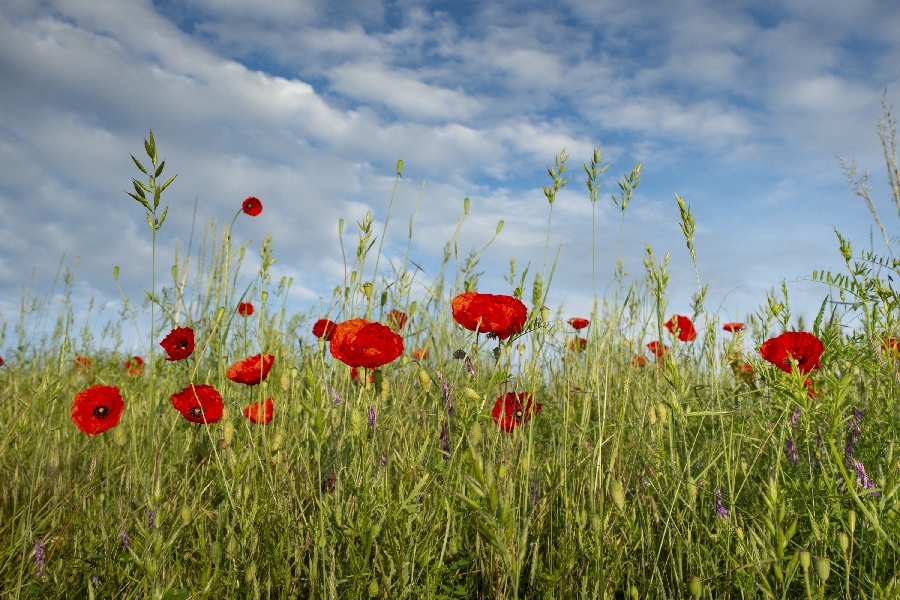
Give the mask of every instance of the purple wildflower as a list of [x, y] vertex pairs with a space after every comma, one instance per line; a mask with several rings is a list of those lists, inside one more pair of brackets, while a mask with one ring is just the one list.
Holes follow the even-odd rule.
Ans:
[[[852, 465], [857, 474], [856, 482], [862, 485], [863, 489], [874, 489], [875, 485], [873, 481], [868, 476], [863, 464], [860, 460], [852, 459]], [[870, 495], [874, 496], [878, 496], [879, 494], [873, 491]]]
[[452, 417], [453, 411], [453, 404], [450, 392], [451, 392], [451, 386], [448, 380], [446, 380], [441, 372], [437, 371], [436, 373], [442, 385], [442, 390], [443, 398], [447, 404], [448, 415]]
[[120, 535], [120, 549], [123, 550], [130, 548], [130, 538], [127, 531], [123, 530]]
[[441, 431], [440, 438], [442, 442], [442, 446], [443, 454], [442, 456], [443, 460], [450, 460], [450, 445], [449, 430], [448, 425], [444, 423]]
[[96, 575], [93, 575], [91, 579], [91, 583], [94, 588], [100, 587], [99, 586], [99, 581]]
[[155, 513], [153, 511], [149, 511], [148, 524], [148, 532], [152, 532], [154, 524], [155, 517]]
[[474, 382], [476, 379], [476, 374], [472, 363], [468, 356], [464, 360], [464, 365], [470, 376], [471, 381]]
[[454, 351], [453, 356], [455, 359], [459, 360], [463, 359], [467, 357], [466, 353], [462, 349]]
[[326, 389], [333, 399], [335, 406], [339, 405], [341, 400], [339, 395], [337, 391], [333, 386], [327, 385]]
[[727, 520], [729, 516], [729, 511], [725, 507], [722, 500], [722, 494], [721, 489], [717, 487], [715, 494], [715, 504], [716, 508], [717, 516], [719, 520]]
[[861, 422], [864, 416], [864, 412], [857, 407], [853, 405], [852, 410], [854, 417], [855, 425], [858, 426]]
[[795, 408], [791, 417], [790, 424], [792, 428], [796, 428], [802, 415], [802, 409], [798, 404]]
[[44, 559], [45, 545], [43, 540], [35, 540], [35, 546], [34, 551], [35, 557], [33, 565], [37, 567], [37, 571], [36, 576], [40, 577], [43, 571], [45, 566]]
[[386, 457], [382, 455], [380, 459], [380, 464], [381, 468], [385, 468], [386, 466], [387, 460], [386, 462]]
[[540, 488], [538, 483], [536, 480], [532, 480], [529, 487], [529, 499], [532, 507], [535, 507], [538, 503], [540, 499]]
[[799, 461], [799, 457], [796, 449], [796, 445], [793, 438], [788, 438], [785, 443], [785, 448], [784, 452], [787, 457], [793, 464], [797, 464]]
[[374, 429], [376, 420], [376, 410], [374, 407], [370, 407], [368, 414], [367, 422], [370, 427]]

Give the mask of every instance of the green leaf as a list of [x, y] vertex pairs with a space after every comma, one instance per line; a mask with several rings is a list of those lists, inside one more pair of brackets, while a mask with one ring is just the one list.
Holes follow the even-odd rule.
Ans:
[[190, 595], [190, 591], [185, 588], [181, 588], [177, 590], [170, 590], [163, 595], [163, 600], [186, 600]]
[[144, 174], [148, 174], [147, 171], [137, 159], [132, 155], [130, 155], [135, 164]]

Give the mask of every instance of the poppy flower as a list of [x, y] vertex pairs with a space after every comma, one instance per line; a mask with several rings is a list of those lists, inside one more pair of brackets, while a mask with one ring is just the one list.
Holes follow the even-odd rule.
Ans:
[[589, 325], [589, 320], [582, 318], [575, 317], [568, 320], [568, 322], [574, 329], [579, 330], [584, 328]]
[[396, 359], [402, 354], [404, 348], [402, 337], [384, 325], [357, 318], [340, 323], [335, 328], [332, 334], [330, 345], [330, 351], [333, 357], [352, 367], [361, 367], [369, 369], [375, 369]]
[[738, 322], [731, 322], [729, 323], [725, 323], [722, 328], [724, 330], [733, 333], [744, 330], [746, 324]]
[[690, 319], [684, 316], [678, 315], [674, 315], [669, 321], [665, 323], [665, 327], [682, 342], [687, 342], [692, 341], [697, 337], [697, 333]]
[[808, 391], [807, 393], [808, 397], [814, 399], [822, 397], [823, 389], [821, 384], [817, 385], [814, 384], [811, 378], [807, 377], [803, 384]]
[[820, 358], [824, 350], [824, 345], [815, 335], [805, 332], [786, 332], [764, 342], [760, 348], [760, 353], [764, 359], [773, 364], [780, 369], [788, 373], [792, 373], [791, 358], [795, 360], [801, 373], [806, 374], [820, 367]]
[[74, 397], [70, 412], [72, 422], [83, 432], [90, 435], [96, 435], [114, 427], [119, 423], [121, 415], [125, 407], [124, 402], [118, 388], [114, 386], [95, 385], [80, 392]]
[[647, 365], [648, 361], [646, 357], [642, 355], [637, 355], [632, 358], [631, 363], [632, 366], [643, 368]]
[[86, 369], [89, 369], [93, 366], [89, 358], [79, 356], [74, 360], [77, 364]]
[[267, 354], [259, 354], [249, 357], [230, 366], [226, 372], [226, 376], [229, 380], [246, 385], [256, 385], [265, 380], [274, 362], [274, 356]]
[[271, 421], [273, 414], [273, 398], [269, 398], [264, 401], [255, 402], [243, 409], [243, 413], [244, 417], [249, 419], [251, 422], [264, 425]]
[[257, 216], [261, 213], [263, 208], [262, 204], [258, 198], [251, 196], [243, 201], [242, 205], [242, 209], [244, 213], [248, 215], [253, 217]]
[[900, 337], [893, 336], [886, 339], [882, 342], [881, 347], [883, 352], [895, 358], [900, 356]]
[[[355, 381], [359, 380], [358, 367], [351, 367], [351, 379]], [[373, 385], [375, 381], [374, 372], [369, 374], [369, 383]]]
[[160, 346], [165, 350], [168, 355], [166, 361], [173, 361], [182, 360], [188, 358], [194, 350], [195, 342], [194, 332], [192, 328], [186, 327], [176, 327], [169, 332], [164, 339], [160, 342]]
[[464, 329], [490, 334], [502, 340], [522, 331], [527, 317], [527, 310], [524, 304], [512, 296], [484, 294], [470, 291], [452, 298], [452, 316]]
[[498, 398], [492, 411], [492, 415], [493, 419], [502, 430], [507, 433], [511, 433], [516, 427], [525, 423], [531, 419], [533, 413], [540, 412], [542, 405], [539, 403], [532, 404], [532, 395], [529, 393], [518, 393], [510, 392]]
[[180, 412], [185, 419], [193, 423], [204, 423], [211, 424], [216, 422], [222, 417], [224, 406], [222, 397], [214, 387], [209, 385], [195, 385], [191, 384], [181, 391], [170, 396], [173, 407]]
[[252, 315], [254, 312], [254, 308], [252, 304], [248, 302], [240, 302], [238, 308], [238, 313], [242, 316], [246, 317]]
[[664, 354], [668, 353], [670, 349], [668, 346], [664, 345], [657, 341], [652, 341], [645, 346], [658, 357], [662, 357]]
[[587, 345], [587, 341], [585, 338], [577, 337], [570, 341], [569, 348], [574, 351], [578, 352], [582, 352], [586, 349]]
[[130, 359], [124, 363], [126, 369], [129, 377], [138, 376], [142, 374], [144, 362], [142, 358], [138, 356], [135, 356]]
[[0, 357], [0, 365], [1, 367], [4, 363], [4, 361], [2, 357]]
[[408, 320], [408, 315], [401, 311], [395, 309], [391, 309], [386, 316], [386, 325], [395, 331], [402, 329]]
[[425, 348], [424, 352], [421, 348], [416, 348], [413, 355], [416, 360], [420, 360], [424, 359], [428, 357], [430, 353], [430, 348]]
[[319, 338], [322, 338], [326, 341], [330, 341], [334, 330], [337, 324], [327, 319], [319, 319], [314, 325], [312, 329], [312, 334]]

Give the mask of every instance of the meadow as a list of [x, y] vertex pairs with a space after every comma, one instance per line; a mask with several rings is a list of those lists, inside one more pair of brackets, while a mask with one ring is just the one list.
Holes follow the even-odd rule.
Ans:
[[[408, 256], [388, 262], [370, 214], [352, 234], [337, 224], [342, 241], [354, 238], [345, 255], [346, 275], [323, 306], [295, 315], [285, 310], [291, 280], [271, 281], [274, 240], [261, 241], [259, 272], [241, 269], [250, 244], [231, 238], [236, 222], [260, 214], [264, 202], [252, 197], [236, 203], [231, 224], [210, 224], [171, 265], [149, 264], [146, 300], [123, 299], [122, 312], [101, 328], [74, 313], [72, 273], [63, 273], [59, 296], [23, 295], [21, 314], [0, 367], [0, 597], [7, 598], [674, 598], [898, 598], [900, 448], [895, 453], [900, 405], [900, 299], [887, 275], [900, 276], [900, 261], [853, 251], [849, 239], [836, 235], [847, 272], [810, 275], [848, 304], [836, 306], [825, 298], [811, 326], [793, 322], [785, 285], [742, 322], [723, 323], [706, 309], [706, 288], [698, 277], [692, 315], [674, 315], [667, 310], [668, 260], [647, 247], [643, 276], [629, 279], [620, 265], [608, 294], [585, 316], [546, 307], [555, 268], [548, 221], [547, 259], [541, 272], [510, 264], [506, 290], [481, 286], [478, 259], [493, 240], [467, 254], [458, 244], [470, 207], [465, 199], [438, 273], [423, 284]], [[140, 159], [131, 202], [145, 212], [153, 245], [167, 215], [163, 193], [170, 184], [151, 132]], [[563, 151], [548, 170], [547, 214], [572, 171]], [[599, 201], [604, 167], [599, 148], [584, 166], [587, 202]], [[642, 173], [637, 164], [612, 196], [623, 217]], [[692, 209], [676, 195], [687, 250], [697, 265]], [[122, 351], [125, 328], [138, 331], [141, 353]], [[892, 137], [881, 131], [890, 174], [897, 171]]]

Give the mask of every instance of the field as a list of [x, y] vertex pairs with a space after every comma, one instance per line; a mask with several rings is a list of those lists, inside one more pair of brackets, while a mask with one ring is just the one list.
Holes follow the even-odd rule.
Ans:
[[[212, 225], [174, 265], [148, 265], [148, 273], [172, 272], [165, 282], [150, 278], [146, 303], [125, 300], [122, 313], [99, 331], [74, 315], [71, 274], [63, 275], [61, 301], [24, 294], [20, 321], [0, 368], [0, 596], [7, 598], [773, 598], [886, 598], [900, 596], [896, 575], [900, 558], [900, 449], [895, 449], [900, 412], [900, 300], [887, 276], [900, 277], [900, 261], [853, 253], [849, 240], [837, 235], [847, 272], [811, 274], [849, 303], [853, 326], [826, 299], [810, 327], [792, 321], [786, 287], [741, 323], [723, 324], [705, 310], [706, 289], [697, 278], [693, 315], [672, 315], [667, 309], [668, 259], [647, 248], [644, 277], [628, 281], [620, 268], [610, 292], [585, 316], [545, 307], [555, 267], [548, 230], [548, 264], [522, 273], [512, 261], [507, 290], [482, 289], [477, 271], [480, 251], [460, 255], [458, 235], [469, 213], [466, 199], [437, 277], [419, 286], [410, 261], [386, 263], [372, 216], [360, 223], [347, 257], [347, 274], [324, 309], [292, 316], [284, 309], [291, 281], [272, 282], [273, 241], [262, 241], [258, 274], [241, 268], [248, 245], [231, 239], [234, 223]], [[146, 214], [153, 242], [165, 219], [163, 168], [151, 133], [132, 196]], [[558, 191], [569, 181], [564, 151], [549, 170], [548, 220]], [[697, 265], [691, 208], [676, 196], [687, 249]], [[623, 214], [641, 175], [637, 164], [613, 197]], [[590, 202], [599, 200], [600, 149], [585, 167]], [[121, 351], [124, 328], [137, 328], [144, 350], [137, 358]], [[235, 219], [249, 219], [264, 209], [259, 200], [235, 201]]]

